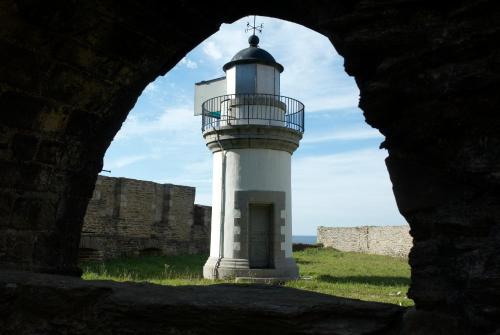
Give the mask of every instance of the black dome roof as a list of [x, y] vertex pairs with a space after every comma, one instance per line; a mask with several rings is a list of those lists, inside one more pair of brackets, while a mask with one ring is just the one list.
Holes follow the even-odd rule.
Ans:
[[223, 70], [225, 71], [230, 68], [237, 64], [263, 64], [273, 66], [281, 72], [284, 70], [283, 66], [277, 62], [271, 54], [265, 50], [258, 47], [257, 45], [259, 41], [258, 36], [252, 35], [249, 39], [250, 47], [240, 50], [231, 60], [223, 66]]

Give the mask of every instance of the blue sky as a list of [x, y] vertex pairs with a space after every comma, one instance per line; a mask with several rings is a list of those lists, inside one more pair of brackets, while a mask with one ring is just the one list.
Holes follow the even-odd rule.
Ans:
[[[306, 130], [300, 146], [292, 157], [293, 235], [315, 235], [317, 226], [396, 225], [407, 223], [397, 210], [388, 174], [384, 162], [387, 152], [378, 148], [383, 136], [365, 123], [361, 110], [357, 108], [359, 91], [353, 79], [346, 74], [343, 68], [343, 60], [326, 37], [302, 26], [285, 21], [257, 16], [257, 23], [263, 23], [264, 29], [260, 36], [260, 47], [270, 52], [285, 69], [281, 77], [281, 94], [301, 101], [306, 105], [305, 124]], [[237, 52], [246, 47], [249, 34], [244, 32], [248, 16], [230, 25], [222, 25], [220, 30], [191, 51], [170, 71], [147, 86], [105, 155], [104, 168], [113, 172], [102, 174], [169, 183], [196, 186], [196, 203], [211, 205], [211, 177], [212, 173], [211, 154], [206, 147], [200, 131], [201, 118], [193, 116], [194, 82], [223, 76], [222, 66]]]

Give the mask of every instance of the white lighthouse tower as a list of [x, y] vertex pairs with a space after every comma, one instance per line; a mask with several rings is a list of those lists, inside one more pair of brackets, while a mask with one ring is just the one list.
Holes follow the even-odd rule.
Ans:
[[[205, 278], [250, 277], [292, 279], [298, 277], [298, 268], [292, 256], [291, 156], [298, 147], [304, 128], [304, 104], [294, 99], [280, 96], [280, 74], [284, 69], [268, 52], [258, 47], [259, 40], [255, 33], [249, 39], [250, 46], [237, 53], [223, 68], [226, 74], [226, 94], [208, 99], [201, 104], [203, 138], [213, 154], [213, 180], [211, 242], [210, 255], [202, 271]], [[224, 77], [213, 81], [197, 83], [201, 86], [211, 82], [220, 84]]]

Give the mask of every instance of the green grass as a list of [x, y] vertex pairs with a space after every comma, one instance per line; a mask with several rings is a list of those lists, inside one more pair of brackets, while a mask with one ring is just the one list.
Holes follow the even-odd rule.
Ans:
[[[300, 274], [303, 279], [287, 282], [284, 286], [327, 294], [370, 301], [384, 302], [407, 306], [413, 305], [413, 301], [405, 297], [410, 281], [410, 270], [407, 260], [383, 256], [354, 253], [340, 252], [333, 249], [310, 249], [293, 253], [300, 270]], [[169, 257], [153, 256], [110, 260], [102, 263], [91, 262], [80, 264], [84, 272], [83, 279], [90, 280], [101, 280], [132, 281], [136, 282], [145, 281], [163, 285], [206, 285], [234, 281], [215, 281], [202, 279], [202, 267], [207, 257], [206, 255], [186, 255]]]
[[158, 284], [175, 286], [182, 285], [204, 285], [213, 284], [215, 281], [203, 279], [202, 272], [202, 268], [208, 256], [206, 255], [183, 255], [179, 256], [148, 256], [129, 258], [122, 258], [109, 260], [101, 263], [97, 262], [87, 262], [79, 265], [83, 268], [82, 278], [86, 280], [111, 280], [123, 282], [128, 281], [138, 282], [145, 281]]
[[306, 277], [310, 276], [312, 280], [301, 280], [288, 282], [285, 286], [313, 291], [321, 293], [370, 301], [384, 302], [407, 306], [413, 305], [413, 301], [405, 297], [410, 283], [410, 268], [406, 259], [396, 258], [385, 256], [348, 252], [340, 252], [333, 249], [311, 249], [293, 253], [299, 267], [301, 276]]

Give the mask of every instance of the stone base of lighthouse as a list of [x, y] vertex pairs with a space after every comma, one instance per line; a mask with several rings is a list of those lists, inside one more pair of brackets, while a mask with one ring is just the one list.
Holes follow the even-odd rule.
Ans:
[[208, 147], [213, 151], [213, 191], [211, 247], [210, 256], [205, 265], [203, 271], [205, 278], [218, 279], [244, 277], [278, 279], [298, 279], [298, 268], [292, 256], [291, 163], [291, 156], [302, 136], [299, 132], [282, 127], [251, 124], [224, 127], [203, 133]]
[[[204, 267], [204, 277], [211, 279], [222, 279], [242, 277], [285, 279], [298, 279], [298, 268], [292, 256], [291, 231], [290, 191], [234, 189], [228, 180], [227, 187], [232, 190], [226, 197], [231, 206], [226, 206], [224, 225], [224, 234], [219, 235], [219, 244], [215, 243], [211, 246], [211, 254]], [[234, 151], [227, 154], [228, 165], [234, 157], [248, 168], [247, 160], [252, 160], [253, 156], [248, 156], [249, 152], [243, 152], [239, 149], [234, 149]], [[270, 164], [281, 170], [280, 166], [289, 166], [287, 158], [289, 154], [282, 152], [282, 163], [279, 159]], [[268, 163], [262, 156], [266, 156], [265, 149], [258, 149], [253, 154], [263, 158], [258, 163], [265, 168]], [[221, 230], [220, 222], [215, 221], [212, 225], [215, 234]], [[245, 169], [240, 166], [235, 169], [245, 176]], [[222, 254], [220, 248], [222, 243], [225, 247]], [[280, 155], [276, 153], [267, 153], [267, 155]], [[271, 172], [271, 166], [267, 166], [267, 171]], [[211, 214], [217, 218], [217, 213]], [[223, 255], [216, 257], [212, 255]], [[279, 180], [274, 181], [279, 184]]]
[[241, 277], [264, 278], [272, 278], [288, 280], [298, 279], [299, 275], [298, 268], [293, 258], [284, 258], [279, 264], [275, 264], [275, 268], [250, 268], [248, 259], [240, 259], [222, 258], [219, 262], [219, 259], [211, 256], [207, 261], [203, 268], [203, 277], [209, 279], [227, 279]]

